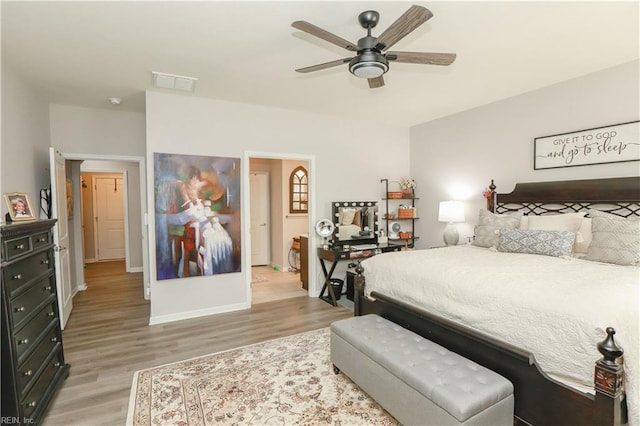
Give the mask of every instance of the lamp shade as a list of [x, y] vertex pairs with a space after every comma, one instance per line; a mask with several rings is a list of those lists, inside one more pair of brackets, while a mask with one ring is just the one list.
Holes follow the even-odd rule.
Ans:
[[465, 222], [464, 211], [464, 206], [463, 202], [459, 201], [441, 201], [439, 207], [439, 215], [438, 220], [441, 222]]

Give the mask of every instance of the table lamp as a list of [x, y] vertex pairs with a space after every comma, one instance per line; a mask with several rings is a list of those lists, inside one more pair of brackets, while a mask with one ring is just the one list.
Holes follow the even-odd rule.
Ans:
[[454, 222], [465, 222], [464, 211], [464, 206], [462, 201], [442, 201], [439, 205], [439, 215], [438, 220], [441, 222], [447, 222], [443, 236], [444, 243], [448, 246], [457, 245], [459, 238], [459, 234], [456, 226]]

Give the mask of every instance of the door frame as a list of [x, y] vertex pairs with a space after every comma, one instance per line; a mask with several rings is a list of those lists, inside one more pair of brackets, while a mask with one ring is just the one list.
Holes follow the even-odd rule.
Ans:
[[[128, 183], [126, 170], [118, 172], [98, 172], [80, 168], [82, 172], [112, 174], [119, 174], [123, 180], [123, 206], [124, 228], [125, 260], [125, 269], [127, 272], [131, 272], [130, 261], [129, 232], [128, 197], [128, 192], [127, 188]], [[93, 175], [92, 178], [92, 196], [94, 229], [94, 259], [100, 261], [98, 246], [99, 235], [98, 228], [95, 224], [95, 219], [97, 215], [97, 205], [96, 190], [97, 180], [105, 177]]]
[[[254, 151], [244, 151], [243, 156], [243, 182], [248, 186], [250, 177], [250, 159], [297, 160], [307, 161], [308, 165], [308, 183], [309, 187], [308, 206], [308, 213], [309, 259], [308, 264], [309, 282], [308, 297], [318, 297], [320, 290], [316, 276], [317, 265], [315, 253], [312, 249], [317, 246], [315, 229], [316, 217], [316, 197], [317, 192], [315, 183], [316, 165], [314, 155], [289, 153], [281, 153]], [[245, 212], [243, 222], [243, 227], [245, 230], [243, 237], [244, 250], [245, 254], [243, 261], [243, 266], [244, 270], [250, 269], [251, 248], [250, 225], [250, 200], [249, 191], [243, 189], [243, 201], [245, 208]], [[246, 286], [249, 304], [251, 304], [251, 273], [246, 273]]]
[[[66, 153], [62, 152], [62, 157], [66, 160], [78, 160], [124, 162], [133, 162], [138, 164], [140, 185], [140, 206], [141, 216], [139, 219], [141, 222], [142, 245], [143, 275], [143, 297], [148, 301], [151, 296], [149, 273], [148, 220], [148, 206], [146, 206], [146, 162], [144, 156], [131, 156], [92, 154], [78, 153]], [[77, 266], [80, 270], [76, 271], [77, 276], [83, 276], [82, 282], [84, 285], [83, 251], [82, 247], [74, 247], [74, 251], [70, 254], [75, 257]], [[74, 177], [73, 187], [80, 186], [80, 172], [77, 177]], [[102, 169], [98, 170], [94, 168], [92, 171], [97, 172], [114, 172], [114, 169]], [[74, 215], [74, 226], [77, 221], [82, 221], [81, 215]], [[124, 173], [124, 170], [117, 170], [116, 173]], [[128, 211], [125, 211], [125, 217], [128, 217]]]

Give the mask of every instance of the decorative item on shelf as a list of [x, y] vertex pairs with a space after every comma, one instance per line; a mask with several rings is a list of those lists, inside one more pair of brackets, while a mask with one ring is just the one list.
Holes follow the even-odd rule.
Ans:
[[386, 213], [385, 216], [386, 219], [393, 220], [395, 217], [394, 213]]
[[401, 185], [402, 191], [402, 197], [405, 198], [413, 198], [414, 196], [416, 185], [414, 180], [409, 178], [404, 178], [406, 179], [403, 179], [400, 185]]
[[394, 239], [395, 239], [399, 238], [399, 234], [401, 227], [401, 225], [397, 222], [393, 222], [389, 224], [389, 233], [388, 237]]
[[401, 185], [401, 183], [396, 181], [390, 181], [392, 182], [388, 182], [388, 184], [395, 184], [400, 187], [400, 191], [391, 191], [387, 190], [387, 198], [390, 199], [399, 199], [403, 198], [403, 193]]
[[464, 222], [465, 219], [464, 214], [464, 204], [460, 201], [442, 201], [439, 206], [439, 216], [438, 220], [441, 222], [447, 222], [447, 225], [444, 231], [443, 238], [444, 241], [447, 246], [457, 245], [459, 238], [459, 234], [454, 222]]
[[414, 208], [411, 206], [400, 205], [398, 209], [398, 218], [401, 219], [409, 219], [414, 218]]

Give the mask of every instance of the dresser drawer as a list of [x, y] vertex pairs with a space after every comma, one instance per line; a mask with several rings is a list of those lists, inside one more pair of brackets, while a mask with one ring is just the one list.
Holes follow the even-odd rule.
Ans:
[[23, 321], [25, 321], [48, 299], [55, 299], [50, 277], [47, 277], [46, 279], [36, 283], [11, 302], [11, 311], [13, 319], [13, 325], [15, 329], [20, 329]]
[[58, 350], [55, 356], [47, 364], [41, 375], [37, 379], [34, 385], [31, 389], [28, 394], [21, 402], [23, 409], [23, 416], [26, 418], [31, 418], [37, 409], [44, 409], [40, 405], [48, 389], [52, 386], [52, 382], [58, 372], [63, 367], [62, 360], [62, 354], [61, 350]]
[[51, 257], [52, 253], [49, 251], [43, 251], [23, 260], [19, 261], [8, 266], [3, 270], [3, 277], [11, 297], [15, 296], [17, 291], [23, 289], [23, 286], [29, 283], [33, 279], [48, 271], [52, 270], [53, 262]]
[[30, 236], [23, 236], [18, 238], [10, 239], [3, 241], [5, 258], [4, 261], [8, 261], [25, 254], [31, 252], [30, 240]]
[[62, 347], [58, 337], [59, 331], [57, 326], [48, 333], [46, 337], [38, 346], [27, 360], [18, 368], [17, 375], [17, 383], [21, 398], [27, 393], [40, 374], [44, 363], [50, 358], [52, 353], [59, 350]]
[[54, 308], [55, 301], [49, 304], [48, 304], [17, 332], [14, 335], [16, 347], [16, 353], [19, 365], [21, 365], [28, 354], [35, 347], [38, 342], [37, 341], [41, 334], [44, 333], [53, 321], [57, 321]]
[[37, 233], [32, 235], [31, 238], [32, 247], [34, 250], [47, 245], [51, 244], [51, 234], [48, 230], [43, 232]]

